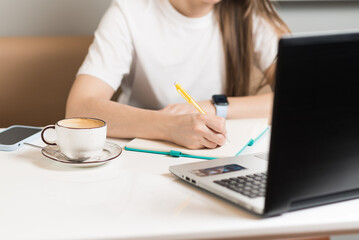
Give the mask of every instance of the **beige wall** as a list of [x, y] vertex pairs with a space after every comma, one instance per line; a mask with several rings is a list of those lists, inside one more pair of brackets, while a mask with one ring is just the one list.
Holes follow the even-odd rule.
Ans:
[[101, 17], [110, 4], [111, 0], [0, 0], [0, 36], [40, 36], [69, 35], [88, 35], [92, 33], [96, 27]]
[[288, 24], [294, 32], [302, 32], [334, 30], [353, 29], [359, 29], [359, 0], [349, 1], [342, 0], [340, 1], [280, 1], [277, 3], [279, 12], [282, 17]]
[[[0, 36], [18, 36], [81, 35], [88, 35], [93, 33], [97, 26], [98, 22], [105, 11], [110, 4], [112, 0], [0, 0]], [[339, 1], [304, 1], [283, 0], [278, 2], [278, 8], [281, 15], [294, 32], [302, 32], [322, 30], [343, 29], [351, 29], [355, 28], [359, 29], [359, 1], [354, 0], [350, 1], [341, 0]]]

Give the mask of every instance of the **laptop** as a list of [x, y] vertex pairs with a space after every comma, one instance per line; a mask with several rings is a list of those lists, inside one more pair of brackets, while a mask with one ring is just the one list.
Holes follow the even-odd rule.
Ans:
[[169, 170], [175, 175], [183, 180], [229, 201], [259, 216], [268, 217], [282, 214], [287, 212], [345, 200], [359, 198], [359, 33], [348, 33], [324, 34], [308, 36], [293, 36], [283, 37], [279, 42], [274, 100], [269, 153], [255, 154], [170, 166]]

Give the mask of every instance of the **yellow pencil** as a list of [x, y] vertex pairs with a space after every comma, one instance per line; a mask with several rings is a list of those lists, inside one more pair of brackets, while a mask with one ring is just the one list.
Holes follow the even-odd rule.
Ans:
[[200, 113], [206, 114], [206, 113], [198, 104], [187, 92], [183, 89], [179, 83], [175, 82], [174, 84], [178, 93], [189, 103], [193, 105]]

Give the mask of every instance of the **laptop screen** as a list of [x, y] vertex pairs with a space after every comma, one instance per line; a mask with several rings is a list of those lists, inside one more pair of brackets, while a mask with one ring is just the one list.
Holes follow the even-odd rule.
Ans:
[[359, 182], [359, 65], [359, 32], [349, 34], [284, 38], [280, 40], [279, 47], [273, 114], [271, 143], [269, 159], [268, 182], [266, 205], [271, 210], [273, 214], [345, 199], [353, 198], [358, 196]]

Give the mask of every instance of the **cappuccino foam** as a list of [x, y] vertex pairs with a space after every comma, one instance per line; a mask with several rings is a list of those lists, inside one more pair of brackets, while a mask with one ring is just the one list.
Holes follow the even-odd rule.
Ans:
[[93, 128], [97, 128], [105, 126], [105, 122], [104, 122], [100, 120], [88, 118], [75, 118], [71, 119], [65, 119], [58, 122], [58, 125], [63, 127], [74, 128], [84, 129]]

